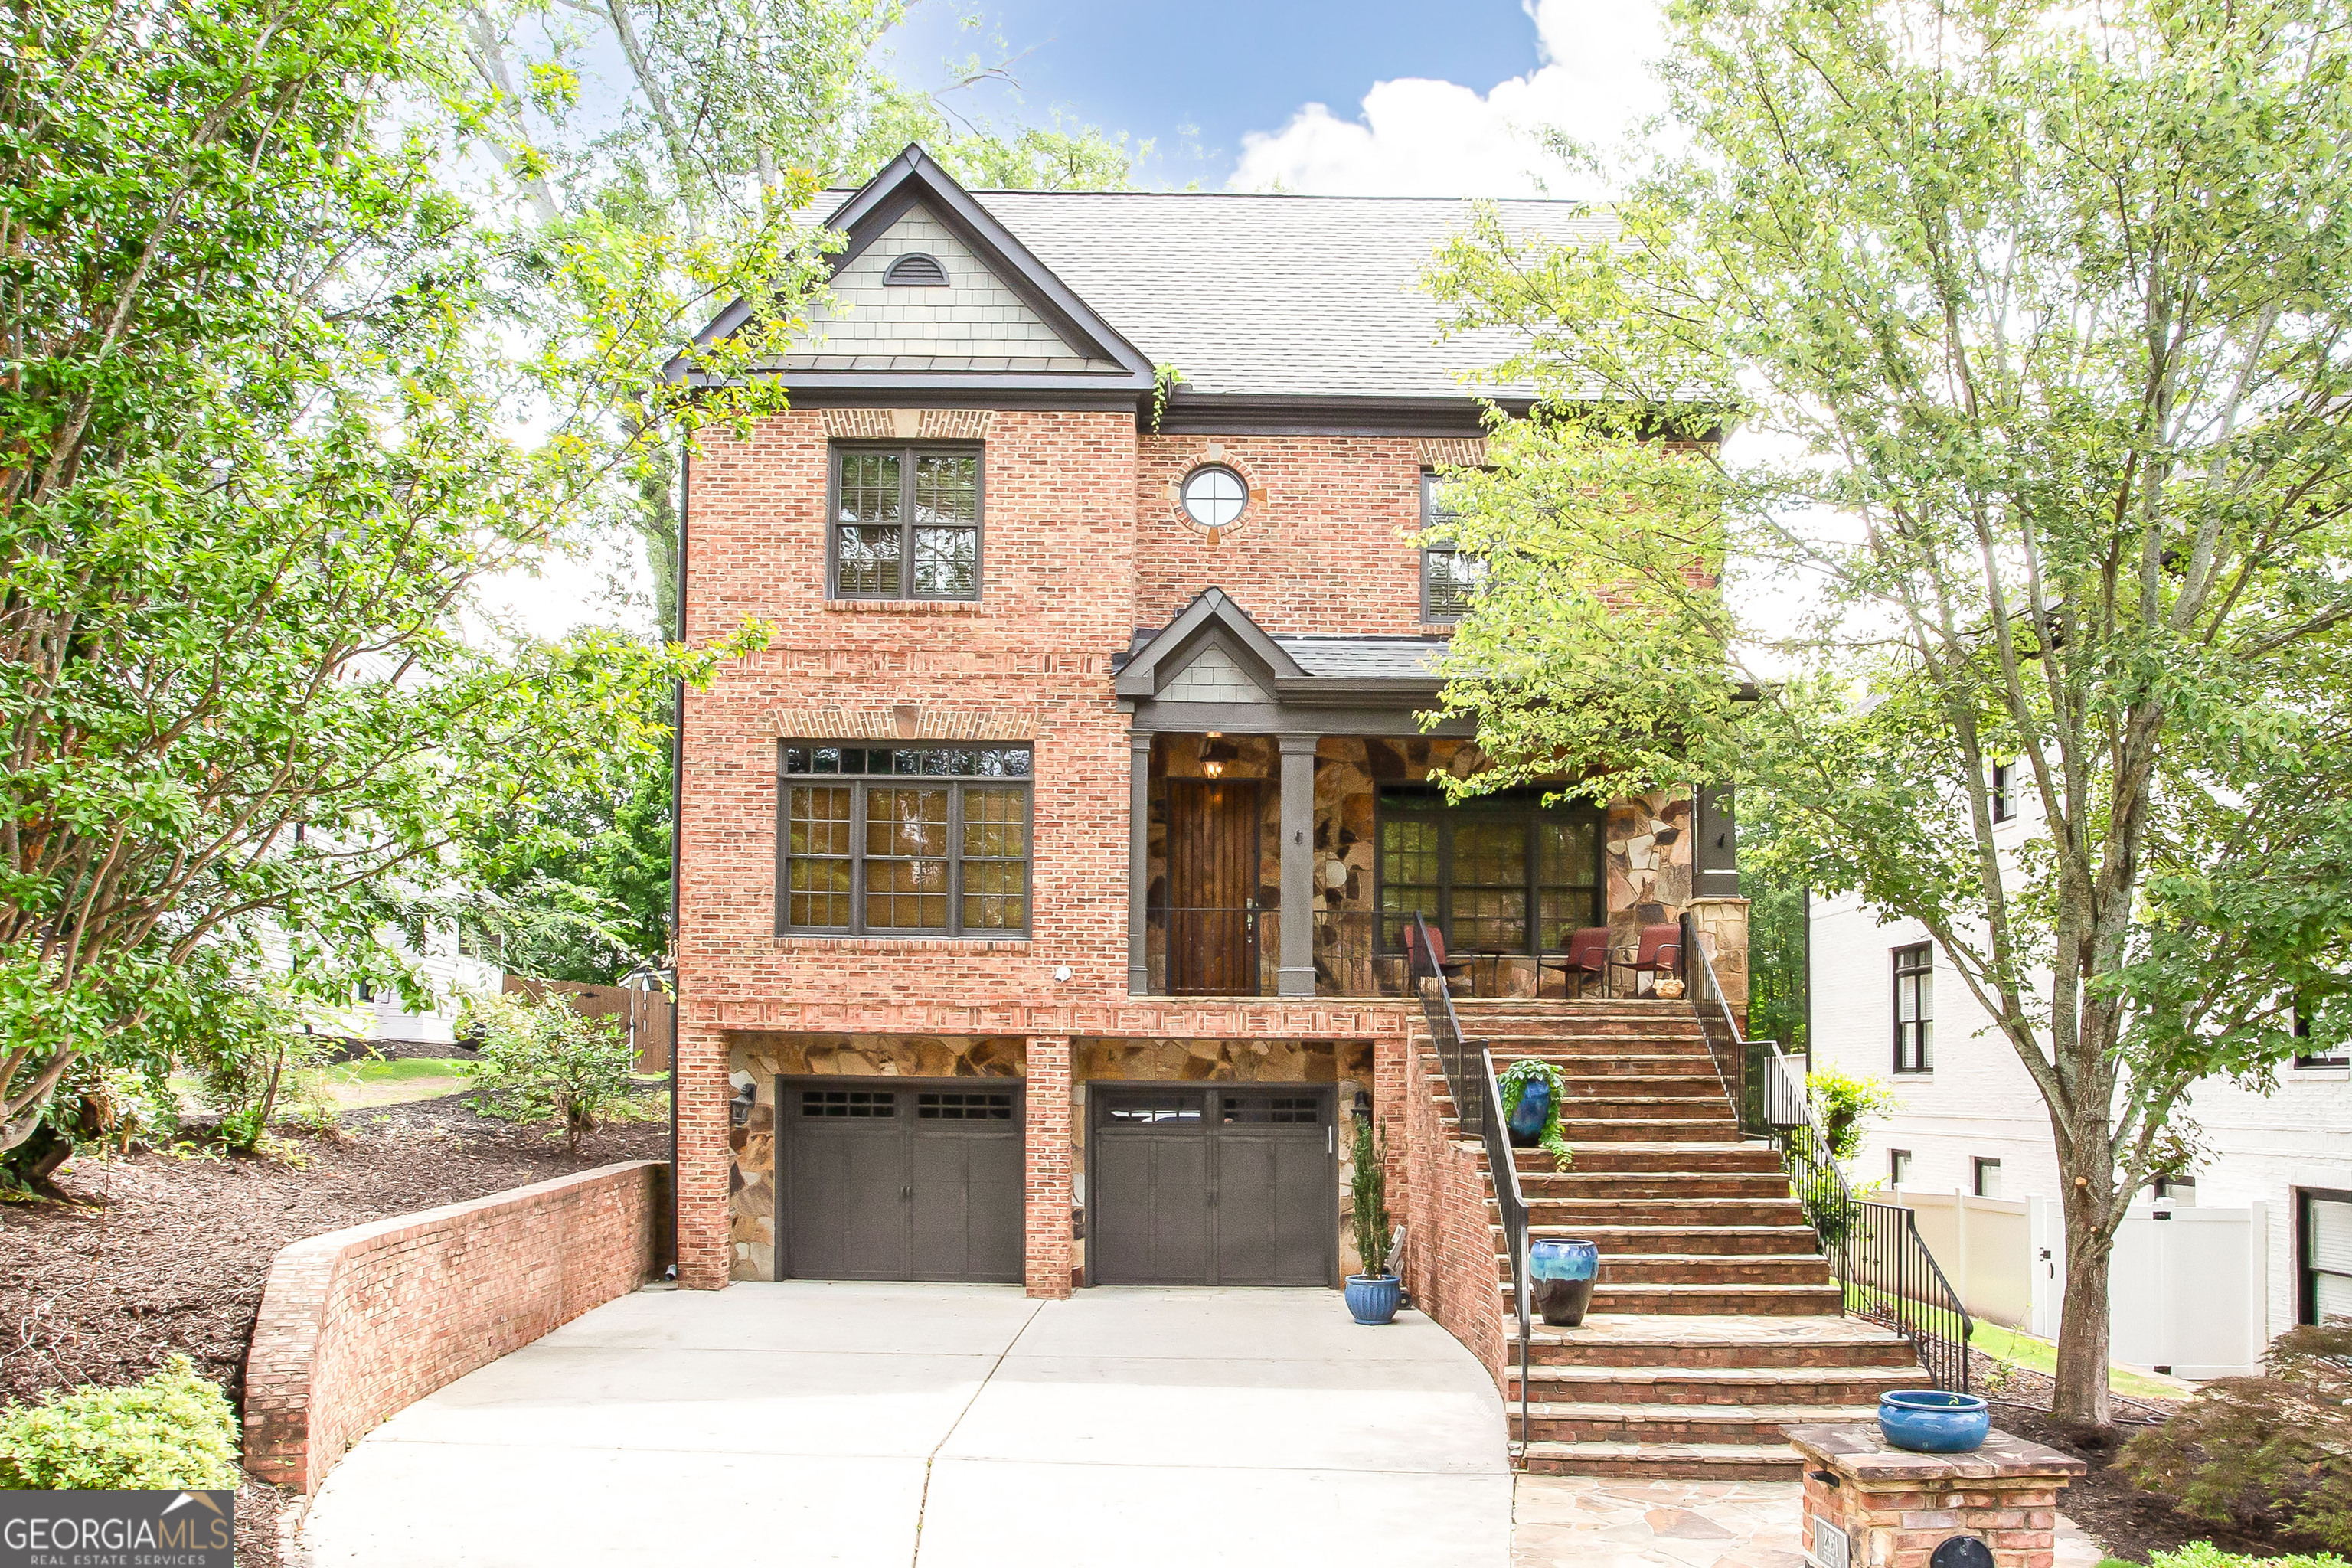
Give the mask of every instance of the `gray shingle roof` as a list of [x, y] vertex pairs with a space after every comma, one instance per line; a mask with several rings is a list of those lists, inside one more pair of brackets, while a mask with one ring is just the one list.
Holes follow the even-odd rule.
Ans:
[[1433, 666], [1446, 647], [1446, 640], [1439, 637], [1309, 635], [1306, 636], [1276, 636], [1272, 639], [1311, 676], [1338, 679], [1426, 680], [1433, 678]]
[[[1210, 394], [1465, 396], [1459, 373], [1497, 363], [1517, 347], [1513, 334], [1494, 331], [1437, 343], [1437, 302], [1417, 285], [1437, 246], [1469, 224], [1472, 204], [1461, 199], [1334, 197], [1177, 193], [975, 192], [971, 195], [1155, 363], [1174, 363], [1195, 391]], [[1608, 216], [1581, 203], [1510, 199], [1494, 204], [1512, 233], [1602, 241], [1612, 230]]]

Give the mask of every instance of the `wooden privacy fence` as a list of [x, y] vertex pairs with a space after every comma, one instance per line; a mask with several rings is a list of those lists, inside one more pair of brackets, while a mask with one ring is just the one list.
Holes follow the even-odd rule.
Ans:
[[501, 988], [508, 994], [521, 993], [539, 1000], [559, 995], [584, 1017], [618, 1017], [634, 1049], [635, 1070], [645, 1074], [669, 1072], [675, 1042], [676, 1004], [664, 991], [614, 985], [538, 980], [506, 974]]

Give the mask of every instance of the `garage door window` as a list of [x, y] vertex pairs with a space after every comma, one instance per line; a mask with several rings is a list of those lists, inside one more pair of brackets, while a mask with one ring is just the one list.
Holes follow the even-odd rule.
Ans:
[[1031, 825], [1031, 753], [1027, 747], [866, 747], [800, 742], [780, 748], [777, 933], [1019, 938], [1028, 935]]
[[1011, 1121], [1013, 1113], [1013, 1098], [1009, 1092], [966, 1093], [947, 1092], [921, 1092], [917, 1095], [918, 1120]]
[[802, 1114], [806, 1117], [862, 1118], [887, 1118], [896, 1116], [896, 1095], [890, 1091], [848, 1090], [807, 1090], [802, 1094]]

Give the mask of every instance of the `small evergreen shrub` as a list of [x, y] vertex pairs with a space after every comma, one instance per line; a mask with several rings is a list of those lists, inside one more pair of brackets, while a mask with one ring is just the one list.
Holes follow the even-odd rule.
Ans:
[[478, 1111], [524, 1125], [551, 1124], [548, 1137], [563, 1137], [575, 1154], [583, 1135], [610, 1122], [643, 1120], [652, 1113], [634, 1100], [630, 1075], [635, 1055], [615, 1017], [586, 1017], [554, 995], [536, 1002], [520, 993], [478, 997], [467, 1005], [460, 1026], [482, 1037], [478, 1058], [463, 1068], [476, 1086], [471, 1101]]
[[[2352, 1323], [2296, 1327], [2271, 1342], [2262, 1377], [2221, 1380], [2204, 1386], [2165, 1424], [2135, 1436], [2118, 1457], [2117, 1467], [2141, 1488], [2176, 1497], [2182, 1512], [2216, 1522], [2275, 1524], [2310, 1536], [2338, 1552], [2352, 1552]], [[2230, 1560], [2217, 1554], [2212, 1564], [2188, 1563], [2181, 1568], [2214, 1568]], [[2331, 1558], [2307, 1560], [2330, 1568]]]
[[186, 1355], [174, 1355], [165, 1368], [138, 1384], [123, 1387], [82, 1387], [47, 1398], [40, 1405], [0, 1410], [0, 1489], [207, 1489], [237, 1486], [237, 1426], [231, 1405], [218, 1386], [197, 1374]]
[[1377, 1139], [1370, 1118], [1358, 1121], [1352, 1160], [1351, 1195], [1351, 1224], [1363, 1274], [1375, 1278], [1387, 1273], [1386, 1259], [1391, 1234], [1390, 1215], [1385, 1205], [1384, 1150]]

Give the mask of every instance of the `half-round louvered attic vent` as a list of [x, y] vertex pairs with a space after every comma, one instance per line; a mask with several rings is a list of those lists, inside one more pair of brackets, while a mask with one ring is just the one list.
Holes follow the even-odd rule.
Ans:
[[942, 265], [931, 255], [921, 253], [907, 253], [897, 258], [887, 268], [883, 281], [887, 286], [945, 286], [948, 280]]

